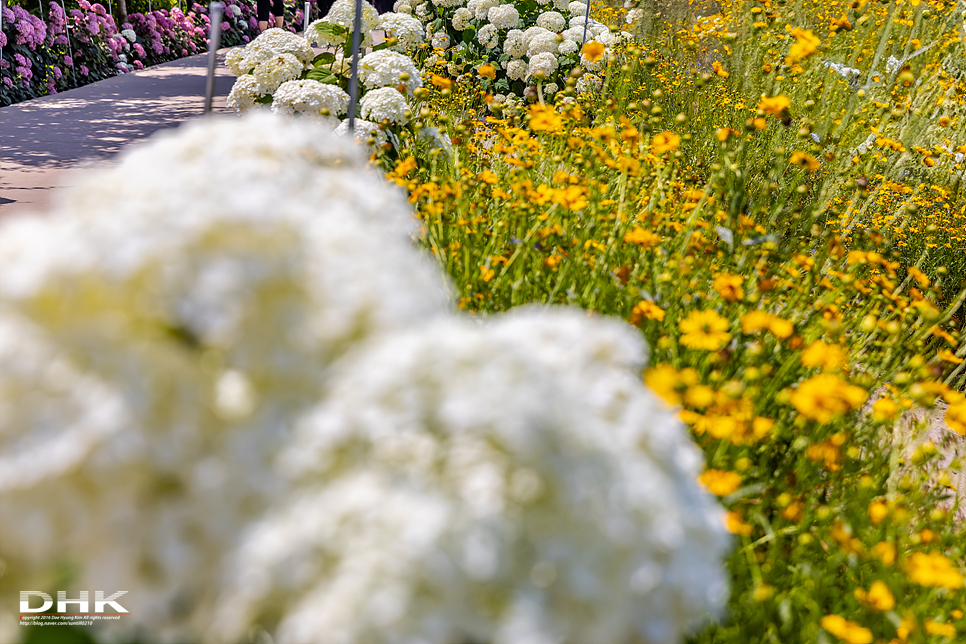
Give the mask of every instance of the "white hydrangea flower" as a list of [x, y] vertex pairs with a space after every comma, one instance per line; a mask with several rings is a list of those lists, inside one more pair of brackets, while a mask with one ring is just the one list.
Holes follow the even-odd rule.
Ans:
[[562, 37], [566, 40], [571, 40], [579, 44], [583, 42], [584, 34], [584, 30], [582, 25], [574, 27], [570, 27], [562, 32]]
[[269, 59], [256, 65], [252, 74], [261, 86], [262, 94], [271, 94], [284, 82], [298, 78], [303, 70], [303, 64], [292, 54], [283, 53], [274, 55]]
[[[351, 34], [354, 26], [355, 0], [336, 0], [325, 17], [309, 24], [305, 31], [307, 41], [320, 47], [332, 47], [340, 45], [346, 39], [346, 35], [334, 36], [319, 31], [319, 27], [324, 23], [328, 23], [338, 25], [345, 29], [347, 34]], [[379, 12], [366, 0], [362, 0], [361, 25], [362, 47], [366, 48], [372, 45], [371, 31], [378, 28], [379, 20]]]
[[[306, 79], [285, 82], [277, 89], [273, 96], [272, 111], [277, 113], [289, 115], [298, 114], [302, 116], [317, 118], [333, 119], [346, 113], [349, 101], [349, 95], [336, 85], [326, 84], [314, 80]], [[333, 122], [329, 120], [329, 125], [334, 128], [338, 125], [338, 121]]]
[[388, 119], [391, 123], [403, 125], [409, 121], [409, 108], [405, 97], [393, 87], [385, 87], [368, 91], [360, 102], [360, 112], [363, 118], [378, 123]]
[[[58, 210], [45, 217], [11, 219], [0, 224], [0, 301], [27, 319], [36, 332], [0, 321], [0, 381], [8, 393], [7, 374], [13, 374], [25, 391], [0, 402], [0, 420], [18, 422], [17, 426], [0, 425], [0, 483], [27, 464], [34, 478], [23, 478], [16, 489], [0, 486], [0, 551], [7, 567], [4, 579], [31, 589], [50, 577], [52, 563], [67, 557], [78, 565], [78, 587], [128, 589], [121, 603], [132, 612], [130, 620], [102, 625], [106, 641], [128, 641], [149, 632], [153, 641], [200, 641], [230, 551], [246, 527], [289, 485], [274, 469], [275, 454], [285, 442], [290, 421], [317, 403], [332, 363], [359, 341], [451, 312], [438, 269], [410, 243], [416, 224], [404, 196], [369, 169], [356, 146], [311, 123], [264, 113], [251, 116], [201, 119], [127, 150], [112, 169], [88, 172], [64, 197]], [[57, 432], [43, 449], [44, 461], [30, 465], [30, 453], [46, 428]], [[12, 529], [30, 537], [23, 549], [8, 536]], [[28, 430], [31, 421], [39, 431], [28, 438], [9, 434]], [[9, 358], [8, 332], [14, 334], [14, 359]]]
[[134, 43], [137, 39], [137, 35], [133, 30], [129, 29], [124, 29], [119, 32], [129, 43]]
[[569, 4], [570, 0], [553, 0], [553, 5], [556, 10], [561, 11], [569, 11]]
[[558, 33], [564, 30], [567, 26], [567, 22], [563, 15], [555, 11], [548, 11], [540, 14], [537, 19], [536, 24], [554, 33]]
[[416, 15], [423, 21], [427, 22], [433, 18], [435, 14], [429, 2], [424, 2], [416, 6], [415, 11]]
[[422, 86], [421, 76], [412, 59], [398, 52], [387, 50], [380, 50], [368, 54], [360, 60], [358, 69], [359, 79], [366, 88], [376, 88], [405, 86], [408, 94], [412, 94], [415, 89]]
[[524, 80], [528, 74], [529, 68], [527, 62], [521, 59], [515, 59], [509, 61], [506, 68], [507, 76], [512, 80]]
[[560, 43], [558, 49], [558, 53], [562, 55], [569, 55], [575, 53], [580, 49], [580, 45], [574, 41], [566, 39]]
[[619, 642], [677, 643], [707, 616], [721, 611], [727, 598], [727, 574], [721, 562], [730, 545], [722, 508], [696, 481], [703, 459], [675, 414], [642, 385], [636, 368], [646, 353], [638, 334], [619, 321], [589, 319], [583, 311], [534, 310], [512, 313], [483, 326], [458, 318], [386, 338], [345, 360], [329, 398], [302, 421], [280, 464], [297, 479], [298, 490], [248, 535], [213, 623], [219, 639], [237, 642], [271, 606], [285, 606], [273, 639], [280, 644], [303, 644], [320, 632], [337, 642]]
[[557, 69], [558, 63], [556, 55], [549, 52], [546, 52], [535, 55], [530, 59], [528, 69], [528, 77], [540, 80], [541, 79], [546, 80], [553, 76]]
[[537, 0], [537, 4], [541, 6], [545, 6], [551, 3], [552, 0]]
[[[377, 123], [358, 118], [354, 120], [353, 138], [358, 144], [371, 145], [373, 149], [382, 147], [388, 140], [386, 132], [381, 129]], [[346, 137], [350, 136], [348, 125], [348, 120], [344, 121], [336, 128], [335, 133], [340, 136]]]
[[444, 31], [439, 31], [441, 32], [434, 33], [431, 40], [431, 44], [434, 49], [439, 49], [444, 50], [449, 48], [451, 44], [451, 40], [448, 34]]
[[346, 39], [346, 35], [336, 35], [325, 31], [324, 25], [331, 24], [328, 19], [324, 18], [311, 22], [306, 28], [304, 33], [307, 43], [323, 48], [332, 48], [341, 46]]
[[438, 7], [450, 8], [453, 7], [459, 7], [465, 4], [466, 0], [431, 0], [434, 5]]
[[285, 53], [293, 55], [305, 65], [309, 65], [316, 55], [306, 40], [302, 37], [283, 29], [274, 27], [261, 33], [245, 47], [245, 51], [256, 51], [260, 49], [266, 49], [276, 54]]
[[542, 27], [534, 25], [526, 29], [523, 33], [521, 37], [525, 47], [529, 47], [530, 42], [535, 36], [551, 34], [553, 33]]
[[482, 25], [477, 34], [477, 39], [486, 49], [494, 49], [499, 43], [499, 32], [497, 27], [493, 24], [488, 24]]
[[254, 76], [250, 75], [245, 75], [237, 78], [226, 100], [227, 107], [238, 113], [244, 113], [258, 106], [257, 100], [263, 96], [262, 86]]
[[556, 94], [559, 90], [559, 86], [555, 83], [548, 83], [542, 86], [542, 90], [545, 95], [550, 96]]
[[618, 43], [619, 37], [605, 27], [595, 34], [594, 40], [603, 44], [607, 47], [611, 47]]
[[486, 20], [488, 15], [489, 9], [497, 6], [500, 4], [500, 0], [469, 0], [466, 7], [473, 13], [476, 20]]
[[470, 22], [473, 18], [473, 14], [466, 7], [461, 7], [454, 12], [451, 22], [453, 27], [457, 31], [463, 31], [470, 26]]
[[526, 53], [526, 45], [523, 38], [524, 32], [518, 29], [511, 29], [506, 35], [503, 44], [503, 51], [512, 58], [522, 58]]
[[440, 149], [450, 155], [453, 153], [453, 146], [451, 140], [447, 137], [436, 127], [422, 127], [417, 134], [417, 140], [423, 143], [430, 149]]
[[586, 94], [598, 92], [602, 84], [602, 81], [600, 77], [593, 74], [586, 73], [578, 79], [575, 88], [579, 94]]
[[410, 0], [396, 0], [393, 6], [393, 12], [399, 13], [403, 13], [412, 14], [412, 5]]
[[581, 17], [585, 17], [587, 12], [587, 4], [578, 0], [574, 0], [568, 4], [567, 10], [571, 15], [575, 17], [579, 16]]
[[487, 18], [492, 25], [501, 30], [507, 29], [516, 28], [520, 19], [520, 15], [517, 9], [511, 4], [503, 4], [489, 8], [487, 14]]
[[634, 8], [629, 10], [625, 18], [626, 24], [631, 25], [635, 25], [641, 22], [644, 18], [644, 13], [643, 9], [638, 8]]
[[403, 52], [416, 47], [423, 42], [425, 34], [422, 22], [408, 14], [388, 12], [380, 16], [380, 28], [384, 30], [387, 37], [395, 37], [399, 42], [391, 48], [396, 51]]
[[544, 33], [538, 33], [534, 35], [529, 39], [527, 51], [527, 57], [531, 59], [537, 55], [545, 53], [557, 54], [561, 40], [558, 34], [547, 31]]

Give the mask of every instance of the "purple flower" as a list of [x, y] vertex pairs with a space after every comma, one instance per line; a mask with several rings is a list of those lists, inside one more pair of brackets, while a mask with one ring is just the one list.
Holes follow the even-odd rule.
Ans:
[[26, 58], [20, 54], [14, 54], [14, 59], [16, 63], [20, 66], [27, 66], [28, 62]]
[[95, 15], [88, 15], [86, 19], [87, 27], [88, 32], [92, 35], [98, 35], [100, 32], [100, 26]]
[[3, 76], [2, 81], [7, 87], [12, 87], [13, 85], [12, 79], [8, 77], [4, 77]]
[[58, 66], [54, 66], [52, 70], [55, 80], [59, 80], [63, 76], [63, 72], [62, 71]]
[[182, 57], [186, 57], [188, 54], [188, 53], [187, 49], [182, 48], [181, 51], [181, 55]]
[[5, 69], [9, 69], [10, 65], [10, 63], [6, 60], [0, 59], [0, 70]]
[[245, 35], [242, 35], [242, 38], [243, 42], [247, 43], [251, 41], [250, 40], [249, 36]]
[[258, 22], [256, 17], [252, 16], [249, 20], [249, 25], [252, 30], [257, 30], [258, 28]]
[[131, 48], [134, 50], [138, 57], [142, 58], [146, 58], [146, 53], [142, 45], [138, 43], [134, 43]]
[[18, 75], [22, 76], [28, 82], [32, 79], [33, 75], [32, 71], [28, 67], [23, 67], [17, 66], [19, 67], [14, 68]]
[[0, 48], [8, 46], [7, 45], [7, 39], [5, 33], [4, 34], [2, 30], [0, 30]]
[[143, 64], [140, 60], [136, 60], [133, 62], [133, 66], [136, 70], [140, 70], [143, 69], [144, 65]]
[[68, 46], [68, 40], [65, 35], [58, 35], [53, 41], [53, 45]]
[[224, 20], [221, 24], [221, 28], [223, 32], [230, 30], [231, 26], [229, 22]]
[[81, 74], [85, 77], [89, 75], [89, 70], [86, 66], [82, 64], [83, 65], [79, 65], [79, 70]]
[[63, 59], [65, 67], [73, 67], [73, 61], [72, 57], [68, 55], [64, 55]]

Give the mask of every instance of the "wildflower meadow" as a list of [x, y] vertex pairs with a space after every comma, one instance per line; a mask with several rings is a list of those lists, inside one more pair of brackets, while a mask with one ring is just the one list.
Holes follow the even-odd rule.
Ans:
[[966, 641], [966, 341], [966, 2], [945, 0], [630, 0], [625, 4], [554, 0], [402, 0], [382, 14], [363, 1], [357, 88], [352, 75], [353, 1], [340, 0], [301, 34], [272, 28], [229, 52], [232, 116], [201, 119], [133, 150], [71, 190], [51, 215], [0, 223], [0, 553], [0, 640], [39, 644], [46, 630], [9, 619], [17, 590], [124, 589], [125, 618], [62, 631], [94, 642], [267, 644], [944, 644]]

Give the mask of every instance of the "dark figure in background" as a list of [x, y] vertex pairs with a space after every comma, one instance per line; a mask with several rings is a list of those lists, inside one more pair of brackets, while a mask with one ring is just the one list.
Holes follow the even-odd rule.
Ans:
[[279, 28], [283, 28], [284, 14], [284, 5], [283, 0], [257, 0], [257, 16], [260, 33], [268, 29], [268, 23], [270, 11], [275, 17], [275, 26]]
[[389, 12], [393, 11], [394, 4], [393, 0], [374, 0], [374, 5], [380, 14]]

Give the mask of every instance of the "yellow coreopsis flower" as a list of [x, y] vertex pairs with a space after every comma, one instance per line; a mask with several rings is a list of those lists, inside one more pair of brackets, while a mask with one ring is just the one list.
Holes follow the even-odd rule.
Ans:
[[823, 423], [827, 423], [842, 415], [860, 407], [867, 398], [867, 392], [860, 387], [852, 385], [832, 374], [820, 374], [803, 381], [791, 396], [791, 403], [803, 417]]
[[740, 487], [741, 481], [741, 476], [736, 473], [728, 471], [713, 469], [708, 469], [699, 476], [698, 480], [713, 494], [720, 497], [728, 496], [734, 492]]
[[780, 94], [772, 97], [762, 97], [757, 108], [764, 113], [778, 118], [782, 118], [787, 109], [790, 107], [790, 99], [784, 95]]
[[635, 326], [645, 319], [663, 321], [665, 317], [665, 311], [658, 305], [650, 301], [642, 300], [635, 305], [632, 309], [629, 322]]
[[583, 45], [581, 52], [582, 56], [590, 62], [599, 62], [605, 53], [606, 48], [602, 43], [595, 41], [590, 41]]
[[744, 297], [744, 292], [742, 286], [744, 279], [742, 276], [728, 273], [723, 273], [715, 278], [713, 285], [714, 290], [724, 299], [729, 302], [735, 302]]
[[636, 226], [625, 234], [624, 241], [630, 243], [638, 244], [645, 248], [649, 248], [658, 244], [662, 241], [662, 237], [654, 233], [639, 226]]
[[948, 426], [959, 434], [966, 434], [966, 399], [950, 405], [947, 409], [945, 415], [945, 421]]
[[966, 583], [963, 575], [953, 564], [950, 560], [938, 552], [932, 553], [915, 553], [910, 556], [904, 567], [907, 574], [911, 580], [923, 586], [956, 589], [963, 588]]
[[745, 522], [737, 512], [731, 511], [726, 512], [725, 522], [726, 528], [733, 534], [741, 536], [750, 536], [753, 530], [753, 527]]
[[822, 618], [820, 622], [822, 628], [834, 636], [850, 644], [872, 644], [873, 640], [872, 632], [855, 622], [849, 621], [838, 615], [829, 615]]
[[479, 67], [477, 71], [480, 76], [488, 78], [494, 81], [496, 74], [496, 70], [494, 66], [489, 64], [485, 64]]
[[683, 320], [679, 321], [679, 328], [683, 334], [681, 338], [681, 344], [692, 349], [713, 351], [719, 349], [731, 340], [732, 336], [727, 330], [729, 325], [728, 321], [713, 310], [702, 310], [700, 311], [693, 311]]
[[677, 150], [680, 144], [681, 138], [677, 133], [666, 131], [657, 134], [653, 137], [651, 145], [653, 152], [660, 154]]
[[532, 105], [529, 110], [530, 119], [529, 123], [530, 127], [533, 131], [555, 131], [561, 128], [562, 124], [562, 119], [554, 107], [542, 105]]
[[797, 165], [810, 171], [815, 171], [819, 169], [820, 165], [817, 159], [809, 154], [798, 150], [792, 152], [790, 159], [790, 164]]
[[793, 61], [797, 62], [813, 54], [817, 49], [821, 42], [819, 38], [810, 30], [796, 28], [791, 30], [791, 35], [796, 38], [796, 42], [790, 48], [789, 55]]
[[841, 346], [833, 344], [827, 344], [818, 340], [809, 345], [802, 353], [801, 358], [802, 365], [808, 368], [819, 367], [824, 371], [833, 371], [839, 368], [844, 362], [848, 354]]

